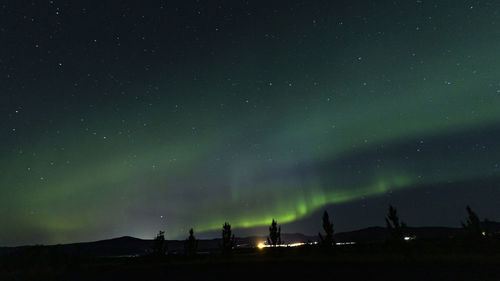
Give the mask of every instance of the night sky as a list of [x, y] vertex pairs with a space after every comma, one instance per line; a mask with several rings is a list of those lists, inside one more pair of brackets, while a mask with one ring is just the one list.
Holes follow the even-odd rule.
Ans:
[[285, 1], [47, 1], [0, 1], [0, 245], [43, 244], [96, 240], [127, 235], [150, 239], [163, 228], [168, 239], [184, 239], [192, 226], [198, 237], [219, 237], [223, 222], [230, 221], [237, 235], [264, 234], [273, 217], [282, 225], [282, 231], [315, 234], [321, 229], [321, 213], [328, 209], [338, 232], [383, 224], [388, 204], [396, 205], [401, 217], [411, 226], [434, 225], [459, 226], [468, 203], [481, 217], [500, 221], [500, 2], [475, 0]]

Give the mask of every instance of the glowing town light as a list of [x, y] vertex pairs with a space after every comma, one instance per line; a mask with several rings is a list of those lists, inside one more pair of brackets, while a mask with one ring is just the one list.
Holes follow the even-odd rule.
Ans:
[[415, 236], [406, 236], [402, 239], [404, 239], [404, 241], [408, 241], [413, 240], [417, 237]]
[[339, 246], [350, 245], [354, 245], [357, 243], [355, 242], [338, 242], [335, 244]]
[[266, 248], [286, 247], [297, 247], [307, 245], [315, 245], [318, 243], [316, 242], [311, 243], [297, 242], [288, 244], [284, 244], [270, 245], [266, 244], [266, 242], [260, 242], [257, 246], [257, 248], [261, 249]]

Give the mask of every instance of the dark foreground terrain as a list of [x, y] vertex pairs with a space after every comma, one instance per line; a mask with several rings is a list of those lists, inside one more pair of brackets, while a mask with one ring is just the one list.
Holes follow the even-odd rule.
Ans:
[[344, 247], [328, 252], [313, 246], [305, 246], [297, 248], [268, 249], [247, 249], [236, 251], [230, 256], [223, 256], [219, 254], [206, 254], [193, 257], [171, 256], [161, 258], [145, 257], [84, 257], [59, 253], [55, 249], [39, 248], [30, 250], [3, 260], [1, 266], [0, 280], [126, 280], [268, 280], [272, 279], [281, 280], [494, 280], [500, 280], [500, 253], [496, 244], [472, 245], [448, 245], [442, 246], [415, 243], [396, 248], [385, 245], [363, 245]]

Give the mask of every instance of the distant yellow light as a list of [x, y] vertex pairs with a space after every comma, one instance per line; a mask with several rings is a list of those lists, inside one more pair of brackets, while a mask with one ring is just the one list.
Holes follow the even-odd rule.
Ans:
[[273, 245], [269, 245], [264, 242], [259, 242], [261, 243], [257, 244], [257, 248], [261, 249], [266, 248], [285, 247], [297, 247], [307, 245], [316, 245], [317, 243], [318, 242], [313, 242], [309, 243], [299, 242], [287, 244], [281, 244]]
[[482, 235], [485, 236], [486, 236], [486, 232], [482, 232]]

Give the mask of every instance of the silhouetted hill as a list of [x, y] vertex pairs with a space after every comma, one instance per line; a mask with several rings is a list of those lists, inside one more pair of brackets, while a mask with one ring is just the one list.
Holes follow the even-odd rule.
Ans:
[[[153, 240], [137, 238], [127, 236], [112, 239], [90, 242], [46, 246], [53, 247], [68, 253], [75, 254], [93, 256], [127, 256], [144, 255], [149, 253], [153, 244]], [[377, 243], [385, 242], [388, 235], [387, 229], [383, 227], [370, 227], [362, 229], [348, 232], [337, 233], [335, 236], [336, 242]], [[438, 227], [408, 227], [408, 233], [420, 240], [435, 239], [443, 239], [453, 237], [462, 232], [462, 228]], [[254, 247], [260, 243], [266, 241], [267, 236], [250, 236], [252, 237], [236, 238], [236, 243], [238, 248]], [[309, 236], [298, 233], [288, 234], [282, 234], [282, 239], [285, 243], [306, 242], [318, 241], [318, 236]], [[212, 252], [216, 251], [221, 243], [221, 239], [206, 239], [198, 241], [198, 252]], [[182, 253], [184, 249], [184, 240], [168, 240], [168, 250], [170, 254]], [[0, 247], [0, 256], [5, 256], [33, 246], [21, 246], [19, 247]], [[500, 232], [500, 223], [496, 222], [489, 222], [488, 227], [491, 232]]]
[[73, 252], [77, 252], [84, 255], [101, 256], [113, 256], [132, 255], [136, 255], [145, 254], [147, 249], [148, 250], [152, 248], [152, 240], [145, 240], [128, 236], [104, 240], [94, 242], [80, 243], [61, 245], [63, 247], [67, 248]]
[[[147, 249], [151, 249], [152, 240], [145, 240], [132, 237], [126, 236], [117, 238], [110, 239], [91, 242], [87, 242], [66, 244], [51, 245], [46, 247], [58, 248], [57, 249], [69, 253], [73, 253], [92, 256], [111, 256], [136, 255], [145, 254]], [[39, 245], [35, 246], [4, 247], [0, 247], [0, 256], [4, 256], [32, 247], [39, 247]]]
[[[386, 241], [389, 235], [389, 233], [386, 228], [382, 227], [370, 227], [364, 229], [348, 232], [339, 233], [335, 235], [336, 241], [339, 242], [349, 242], [351, 241], [359, 243], [382, 243]], [[452, 237], [456, 236], [458, 233], [462, 232], [462, 228], [438, 227], [408, 227], [408, 235], [415, 236], [419, 239], [440, 239]]]

